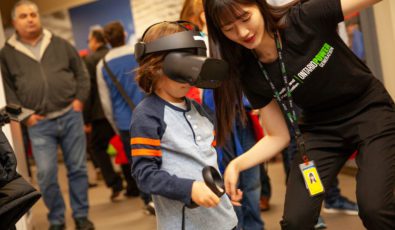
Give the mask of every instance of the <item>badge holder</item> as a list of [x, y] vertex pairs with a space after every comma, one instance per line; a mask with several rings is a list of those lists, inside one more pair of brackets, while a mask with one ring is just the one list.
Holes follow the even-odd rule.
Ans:
[[314, 161], [308, 161], [307, 157], [306, 156], [305, 161], [305, 162], [299, 165], [300, 170], [301, 170], [306, 187], [308, 190], [310, 194], [310, 196], [315, 196], [320, 194], [324, 192], [324, 188], [321, 181], [320, 177], [314, 163]]

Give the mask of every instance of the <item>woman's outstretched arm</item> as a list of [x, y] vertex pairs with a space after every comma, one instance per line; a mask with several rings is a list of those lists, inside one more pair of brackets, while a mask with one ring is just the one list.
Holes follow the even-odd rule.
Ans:
[[285, 121], [284, 116], [279, 106], [275, 100], [273, 100], [261, 110], [261, 119], [265, 128], [265, 136], [259, 141], [249, 150], [229, 163], [224, 174], [225, 186], [226, 192], [233, 197], [237, 195], [236, 190], [238, 178], [240, 172], [255, 166], [270, 159], [277, 154], [281, 152], [284, 148], [288, 146], [290, 139], [289, 131]]
[[345, 16], [358, 11], [362, 10], [375, 4], [381, 1], [382, 0], [341, 0], [341, 4], [343, 13]]

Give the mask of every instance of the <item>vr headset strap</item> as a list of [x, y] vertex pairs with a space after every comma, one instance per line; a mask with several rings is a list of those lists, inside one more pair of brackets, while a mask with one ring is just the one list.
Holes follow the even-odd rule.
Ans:
[[111, 70], [108, 66], [106, 60], [105, 62], [105, 58], [103, 58], [103, 65], [106, 71], [110, 77], [110, 78], [123, 98], [127, 103], [132, 111], [134, 110], [135, 106], [135, 105], [127, 94], [125, 90], [118, 80], [117, 79]]

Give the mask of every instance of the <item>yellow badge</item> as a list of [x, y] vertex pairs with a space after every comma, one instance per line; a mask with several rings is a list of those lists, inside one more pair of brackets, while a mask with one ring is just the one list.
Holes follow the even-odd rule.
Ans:
[[299, 165], [307, 188], [309, 190], [310, 196], [314, 196], [320, 194], [324, 192], [324, 188], [323, 186], [317, 170], [315, 166], [313, 161], [308, 161], [307, 163], [303, 163]]

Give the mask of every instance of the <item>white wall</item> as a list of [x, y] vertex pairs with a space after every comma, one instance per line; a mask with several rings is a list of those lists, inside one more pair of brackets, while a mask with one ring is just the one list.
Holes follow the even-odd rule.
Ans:
[[131, 0], [132, 13], [135, 25], [135, 29], [137, 37], [141, 36], [147, 27], [155, 23], [166, 20], [170, 21], [171, 20], [178, 20], [179, 16], [184, 0]]
[[394, 100], [395, 98], [395, 56], [394, 58], [395, 50], [395, 2], [391, 0], [385, 0], [377, 4], [373, 8], [374, 12], [378, 39], [380, 56], [382, 68], [383, 76], [383, 81], [385, 86], [391, 95]]

